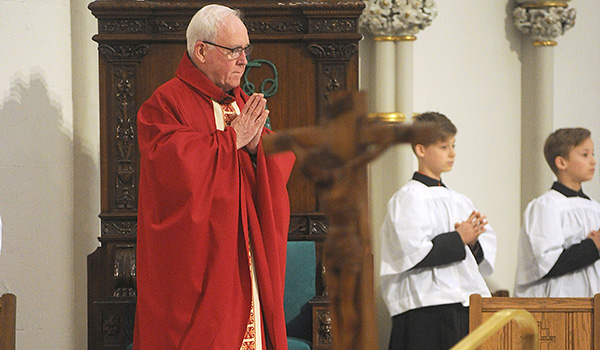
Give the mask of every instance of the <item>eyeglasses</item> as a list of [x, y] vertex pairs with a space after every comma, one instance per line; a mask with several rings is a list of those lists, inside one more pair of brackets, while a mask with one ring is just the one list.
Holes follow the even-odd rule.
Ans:
[[241, 56], [242, 52], [244, 52], [246, 57], [249, 56], [252, 50], [253, 46], [249, 44], [244, 47], [239, 46], [237, 47], [231, 48], [219, 45], [211, 42], [206, 41], [202, 41], [207, 44], [208, 44], [224, 49], [229, 50], [229, 51], [226, 55], [226, 56], [229, 60], [233, 60], [237, 59]]

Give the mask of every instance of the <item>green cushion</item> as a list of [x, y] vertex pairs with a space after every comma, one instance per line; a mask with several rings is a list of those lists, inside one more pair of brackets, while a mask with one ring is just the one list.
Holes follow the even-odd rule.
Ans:
[[132, 350], [133, 348], [133, 344], [129, 344], [126, 348], [126, 350]]
[[287, 340], [288, 346], [288, 350], [311, 350], [312, 345], [311, 344], [311, 343], [305, 340], [297, 338], [292, 337], [288, 337]]
[[287, 256], [285, 286], [284, 305], [288, 336], [299, 338], [309, 341], [312, 340], [312, 314], [310, 305], [308, 303], [316, 294], [315, 282], [316, 274], [316, 264], [315, 243], [310, 241], [290, 241], [287, 245]]

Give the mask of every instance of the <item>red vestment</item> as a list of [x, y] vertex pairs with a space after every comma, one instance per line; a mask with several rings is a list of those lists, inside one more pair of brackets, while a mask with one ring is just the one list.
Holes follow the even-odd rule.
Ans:
[[283, 301], [286, 248], [290, 209], [286, 185], [295, 158], [290, 152], [266, 156], [259, 143], [255, 166], [245, 149], [236, 150], [236, 132], [229, 126], [222, 131], [216, 129], [212, 100], [222, 103], [236, 101], [241, 110], [248, 97], [238, 86], [228, 95], [211, 82], [191, 61], [186, 53], [176, 72], [176, 77], [159, 87], [138, 112], [138, 140], [141, 153], [137, 242], [137, 288], [138, 292], [134, 339], [134, 350], [197, 350], [202, 349], [239, 350], [247, 326], [252, 298], [247, 246], [250, 237], [258, 282], [265, 335], [264, 341], [269, 349], [286, 350], [287, 346]]

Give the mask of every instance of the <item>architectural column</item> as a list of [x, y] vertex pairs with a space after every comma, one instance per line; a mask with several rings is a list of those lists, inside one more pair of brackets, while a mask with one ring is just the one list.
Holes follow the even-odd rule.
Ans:
[[[414, 86], [413, 71], [413, 56], [414, 43], [416, 36], [410, 34], [405, 34], [397, 37], [395, 42], [396, 66], [397, 71], [395, 78], [395, 106], [397, 111], [401, 112], [404, 119], [410, 121], [414, 113], [413, 104]], [[397, 153], [399, 184], [398, 188], [412, 177], [415, 167], [414, 162], [415, 158], [411, 148], [410, 143], [396, 146]]]
[[[375, 45], [375, 63], [376, 69], [372, 84], [375, 104], [372, 108], [375, 112], [371, 116], [391, 123], [402, 122], [413, 115], [413, 46], [418, 32], [431, 24], [437, 13], [434, 1], [367, 0], [360, 21], [361, 27], [374, 35]], [[386, 211], [386, 203], [393, 193], [409, 180], [414, 169], [413, 155], [409, 145], [393, 146], [383, 155], [370, 165], [369, 173], [370, 181], [370, 192], [373, 233], [377, 234]]]
[[568, 0], [560, 1], [516, 0], [518, 5], [513, 13], [515, 26], [528, 37], [528, 42], [523, 46], [522, 53], [522, 126], [521, 147], [522, 151], [521, 168], [521, 212], [525, 209], [527, 203], [547, 190], [553, 180], [553, 175], [546, 163], [543, 153], [543, 147], [545, 139], [554, 129], [554, 105], [553, 101], [554, 89], [554, 48], [557, 44], [556, 38], [564, 33], [574, 25], [576, 11], [567, 5]]
[[[417, 32], [430, 25], [437, 14], [434, 0], [364, 0], [365, 8], [360, 19], [360, 26], [374, 36], [375, 52], [374, 64], [376, 69], [369, 85], [375, 88], [368, 93], [374, 94], [371, 117], [390, 123], [399, 123], [409, 121], [413, 114], [413, 49]], [[390, 198], [404, 183], [410, 179], [415, 168], [414, 159], [410, 145], [403, 144], [391, 147], [369, 166], [369, 191], [371, 222], [371, 229], [373, 241], [377, 312], [379, 326], [383, 329], [389, 329], [389, 315], [379, 293], [379, 230], [387, 210], [387, 203]], [[389, 338], [385, 332], [379, 332], [381, 344], [388, 344]]]
[[[360, 26], [374, 35], [375, 45], [375, 63], [377, 68], [374, 79], [375, 111], [372, 116], [388, 122], [404, 122], [407, 116], [411, 117], [413, 113], [413, 46], [418, 32], [431, 24], [437, 13], [434, 1], [367, 0], [360, 21]], [[409, 145], [401, 145], [392, 147], [370, 167], [371, 185], [372, 198], [388, 198], [404, 183], [410, 178], [414, 167], [413, 162], [413, 156]], [[381, 220], [371, 220], [376, 224]]]

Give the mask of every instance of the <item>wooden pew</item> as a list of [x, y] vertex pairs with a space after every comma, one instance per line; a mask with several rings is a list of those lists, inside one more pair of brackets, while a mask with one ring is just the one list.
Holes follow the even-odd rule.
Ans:
[[[469, 318], [471, 332], [496, 312], [506, 309], [524, 309], [530, 312], [538, 322], [541, 349], [564, 350], [600, 350], [600, 293], [591, 298], [530, 298], [500, 297], [482, 298], [478, 293], [470, 296]], [[521, 348], [520, 332], [517, 325], [513, 321], [483, 344], [479, 349], [486, 350], [516, 350]]]

